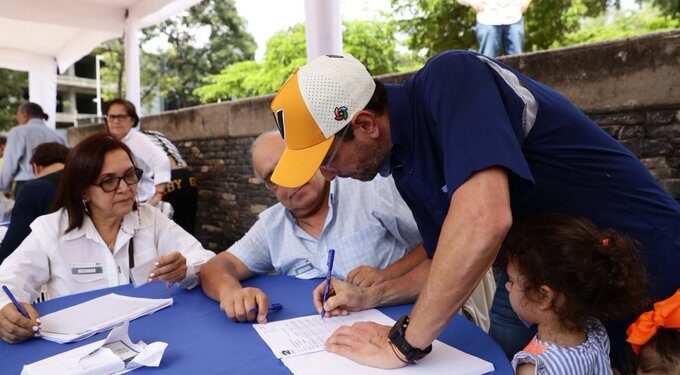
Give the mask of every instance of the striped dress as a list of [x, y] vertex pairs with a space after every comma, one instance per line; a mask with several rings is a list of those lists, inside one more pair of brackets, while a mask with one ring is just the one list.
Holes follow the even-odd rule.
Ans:
[[587, 340], [581, 344], [571, 347], [566, 347], [539, 340], [537, 336], [521, 351], [514, 356], [512, 362], [513, 369], [516, 371], [518, 365], [526, 363], [536, 364], [536, 375], [611, 375], [612, 373], [609, 356], [610, 344], [605, 328], [599, 320], [591, 319], [586, 324]]

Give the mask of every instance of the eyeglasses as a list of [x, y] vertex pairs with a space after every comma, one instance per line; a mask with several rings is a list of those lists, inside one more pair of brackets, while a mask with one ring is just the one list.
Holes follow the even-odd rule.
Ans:
[[138, 183], [142, 176], [143, 172], [141, 169], [135, 168], [130, 168], [125, 172], [123, 176], [119, 177], [107, 177], [102, 180], [94, 185], [98, 186], [105, 192], [112, 192], [118, 189], [121, 180], [124, 180], [128, 186], [134, 185]]
[[107, 115], [106, 117], [108, 121], [113, 121], [111, 122], [119, 121], [123, 121], [128, 119], [132, 116], [130, 116], [126, 114], [121, 114], [117, 115]]
[[349, 129], [351, 126], [351, 122], [346, 125], [346, 127], [341, 131], [339, 139], [336, 135], [333, 143], [331, 151], [327, 153], [326, 157], [323, 160], [320, 167], [321, 168], [328, 171], [336, 171], [331, 165], [336, 155], [340, 148], [340, 146], [344, 141]]

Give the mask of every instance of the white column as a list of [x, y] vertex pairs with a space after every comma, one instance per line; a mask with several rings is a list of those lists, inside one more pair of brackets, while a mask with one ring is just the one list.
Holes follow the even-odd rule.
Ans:
[[29, 74], [29, 101], [33, 102], [40, 105], [48, 116], [47, 125], [54, 130], [56, 126], [56, 109], [57, 87], [57, 64], [53, 57], [36, 58], [30, 63]]
[[139, 30], [134, 22], [132, 22], [128, 19], [125, 29], [124, 47], [125, 49], [125, 68], [126, 90], [126, 99], [133, 103], [136, 107], [138, 113], [141, 117], [141, 113], [140, 74], [140, 61]]
[[307, 55], [308, 61], [318, 56], [328, 54], [342, 54], [342, 29], [340, 7], [339, 0], [305, 0], [305, 19]]

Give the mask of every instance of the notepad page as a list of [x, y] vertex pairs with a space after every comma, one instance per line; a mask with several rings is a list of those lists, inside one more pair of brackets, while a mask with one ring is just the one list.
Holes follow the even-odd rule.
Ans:
[[263, 324], [252, 325], [254, 328], [270, 348], [277, 358], [289, 357], [323, 350], [325, 342], [338, 327], [351, 325], [356, 322], [365, 321], [371, 321], [383, 324], [394, 324], [393, 320], [376, 309], [371, 309], [352, 313], [346, 316], [337, 316], [323, 319], [318, 315], [314, 315]]
[[109, 328], [123, 321], [133, 319], [156, 311], [172, 304], [172, 299], [155, 299], [139, 298], [123, 296], [112, 293], [41, 317], [41, 331], [69, 335], [78, 335], [90, 331], [95, 331]]

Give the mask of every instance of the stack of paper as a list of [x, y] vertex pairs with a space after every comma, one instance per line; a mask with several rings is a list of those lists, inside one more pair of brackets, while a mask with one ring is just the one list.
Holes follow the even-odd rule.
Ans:
[[[362, 321], [371, 321], [385, 325], [394, 325], [393, 320], [377, 310], [373, 309], [342, 316], [322, 319], [317, 315], [292, 319], [253, 326], [277, 357], [296, 375], [317, 375], [321, 372], [325, 375], [342, 374], [393, 374], [395, 370], [383, 370], [362, 365], [337, 355], [324, 351], [324, 343], [338, 327], [348, 325]], [[400, 373], [411, 374], [443, 374], [476, 375], [494, 371], [493, 364], [468, 354], [439, 341], [434, 341], [432, 353], [416, 366], [407, 366], [396, 371]]]
[[42, 322], [40, 326], [41, 338], [58, 343], [64, 343], [78, 341], [100, 332], [107, 330], [126, 321], [133, 320], [142, 316], [150, 314], [173, 304], [173, 299], [152, 299], [131, 297], [114, 294], [110, 294], [46, 315], [40, 318]]
[[165, 342], [155, 342], [148, 345], [141, 341], [135, 344], [130, 339], [128, 335], [128, 321], [113, 329], [107, 338], [24, 366], [21, 375], [47, 375], [51, 374], [86, 375], [121, 374], [143, 366], [158, 367], [167, 346]]

